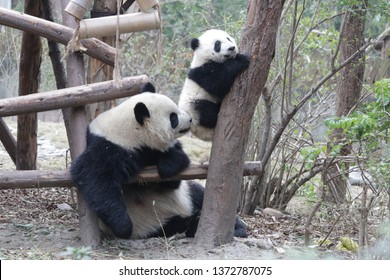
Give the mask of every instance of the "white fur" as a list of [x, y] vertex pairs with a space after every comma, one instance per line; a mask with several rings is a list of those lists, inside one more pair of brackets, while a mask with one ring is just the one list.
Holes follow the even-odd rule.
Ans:
[[[232, 58], [236, 56], [238, 52], [238, 48], [234, 39], [227, 33], [225, 31], [212, 29], [205, 32], [198, 38], [199, 42], [199, 47], [194, 52], [193, 59], [190, 68], [194, 68], [199, 67], [211, 60], [215, 62], [223, 62], [230, 58]], [[178, 104], [180, 109], [188, 113], [191, 117], [193, 122], [191, 126], [191, 133], [201, 139], [207, 141], [211, 141], [215, 130], [199, 126], [198, 118], [194, 109], [194, 102], [198, 99], [205, 99], [213, 102], [217, 102], [221, 101], [210, 95], [197, 84], [189, 78], [186, 78], [183, 87]], [[218, 53], [214, 51], [214, 45], [217, 40], [221, 41], [221, 49]], [[228, 49], [232, 47], [236, 47], [234, 51]]]
[[145, 192], [136, 192], [124, 189], [124, 195], [128, 213], [133, 224], [133, 232], [131, 238], [135, 239], [140, 238], [146, 238], [148, 234], [155, 232], [157, 229], [161, 228], [160, 223], [164, 225], [174, 216], [189, 217], [192, 213], [192, 203], [190, 193], [190, 188], [186, 181], [182, 181], [180, 187], [174, 190], [169, 190], [162, 195], [154, 190], [145, 189]]
[[180, 98], [178, 105], [179, 105], [179, 108], [186, 112], [188, 112], [193, 120], [190, 129], [192, 134], [206, 141], [211, 141], [213, 136], [214, 130], [203, 127], [199, 125], [199, 121], [196, 115], [195, 116], [194, 104], [197, 99], [204, 99], [209, 100], [214, 102], [218, 102], [213, 96], [209, 95], [206, 91], [193, 81], [187, 78], [185, 81]]
[[[190, 127], [191, 119], [189, 115], [183, 111], [179, 109], [177, 105], [170, 99], [162, 94], [152, 93], [144, 93], [131, 97], [116, 107], [104, 112], [91, 122], [90, 127], [91, 133], [103, 137], [109, 141], [129, 150], [142, 146], [147, 146], [161, 151], [165, 151], [174, 143], [174, 139], [183, 135], [182, 131], [186, 130]], [[144, 125], [140, 125], [135, 119], [134, 108], [138, 102], [144, 103], [150, 112], [150, 118], [145, 119]], [[174, 130], [171, 126], [170, 115], [173, 112], [178, 115], [179, 124]]]
[[[203, 33], [198, 39], [200, 44], [198, 48], [194, 51], [194, 55], [193, 60], [191, 64], [191, 68], [193, 68], [201, 66], [210, 60], [217, 62], [223, 62], [230, 58], [235, 57], [238, 52], [238, 48], [236, 43], [234, 39], [226, 32], [221, 30], [211, 29]], [[221, 48], [220, 52], [214, 52], [214, 45], [217, 40], [221, 41]], [[232, 47], [236, 47], [233, 52], [228, 49]]]

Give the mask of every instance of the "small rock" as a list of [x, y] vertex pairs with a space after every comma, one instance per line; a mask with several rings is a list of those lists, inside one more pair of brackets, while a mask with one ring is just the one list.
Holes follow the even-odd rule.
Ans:
[[74, 209], [68, 204], [66, 203], [60, 203], [62, 204], [58, 204], [57, 207], [59, 210], [64, 211], [69, 211]]

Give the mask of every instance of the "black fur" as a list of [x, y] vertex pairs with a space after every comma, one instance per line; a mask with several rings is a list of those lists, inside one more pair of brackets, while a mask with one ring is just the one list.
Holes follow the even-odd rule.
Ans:
[[220, 110], [221, 104], [222, 103], [215, 103], [208, 100], [200, 99], [196, 99], [195, 102], [194, 107], [195, 111], [197, 111], [199, 119], [199, 125], [200, 125], [207, 128], [213, 128], [216, 126], [218, 114]]
[[[204, 195], [204, 187], [198, 183], [194, 181], [187, 181], [190, 188], [191, 199], [193, 204], [193, 208], [192, 215], [184, 218], [179, 216], [175, 216], [170, 219], [167, 223], [163, 225], [163, 229], [159, 228], [154, 233], [150, 233], [148, 237], [168, 237], [178, 233], [185, 233], [187, 237], [194, 237], [197, 230], [202, 208]], [[237, 216], [235, 221], [234, 236], [236, 237], [247, 238], [247, 230], [246, 226], [242, 220]], [[159, 191], [162, 196], [167, 189], [161, 187], [162, 182], [158, 183], [154, 183], [151, 185], [147, 184], [141, 186], [142, 190], [138, 190], [141, 192], [145, 190], [145, 188], [152, 187], [155, 191]], [[179, 187], [180, 181], [175, 181], [178, 185]]]
[[237, 54], [235, 58], [229, 59], [222, 63], [218, 63], [213, 61], [210, 61], [199, 67], [189, 69], [188, 78], [192, 80], [200, 86], [207, 92], [211, 95], [218, 98], [222, 100], [230, 90], [234, 82], [235, 78], [249, 66], [249, 60], [248, 56], [241, 54]]
[[[229, 59], [221, 63], [210, 61], [201, 66], [189, 69], [188, 78], [192, 80], [205, 90], [209, 94], [217, 99], [218, 102], [214, 102], [204, 99], [196, 99], [194, 103], [194, 109], [198, 116], [198, 121], [200, 126], [211, 129], [215, 128], [217, 122], [218, 116], [223, 98], [228, 94], [237, 76], [249, 67], [249, 56], [241, 54], [237, 54], [235, 58]], [[218, 49], [218, 46], [213, 47]]]
[[[164, 194], [180, 187], [181, 181], [162, 181], [158, 183], [126, 184], [138, 174], [145, 166], [154, 165], [158, 166], [159, 173], [162, 178], [169, 178], [175, 176], [189, 166], [189, 158], [184, 152], [180, 143], [178, 142], [166, 152], [157, 151], [146, 147], [132, 151], [128, 151], [108, 141], [102, 137], [94, 135], [88, 131], [87, 148], [73, 163], [70, 170], [73, 181], [92, 210], [96, 212], [98, 216], [113, 232], [117, 237], [124, 238], [131, 237], [133, 225], [128, 215], [122, 192], [126, 195], [126, 192], [136, 192], [140, 193], [150, 190], [157, 192], [164, 196]], [[193, 237], [196, 232], [203, 204], [204, 190], [203, 186], [193, 181], [187, 181], [189, 185], [193, 211], [190, 217], [173, 216], [163, 227], [164, 232], [160, 228], [150, 233], [148, 237], [169, 236], [179, 233], [185, 233], [187, 237]], [[239, 237], [247, 237], [245, 224], [237, 216], [236, 220], [234, 236]]]
[[149, 82], [147, 82], [141, 89], [141, 93], [146, 92], [156, 93], [156, 92], [155, 88], [153, 84]]
[[[167, 178], [177, 174], [189, 166], [189, 158], [184, 152], [179, 142], [173, 147], [166, 152], [159, 151], [148, 148], [141, 148], [133, 151], [129, 151], [101, 137], [94, 135], [88, 131], [87, 136], [87, 148], [75, 161], [72, 165], [70, 170], [73, 181], [90, 207], [94, 210], [102, 221], [113, 231], [115, 235], [121, 238], [129, 238], [132, 233], [132, 223], [127, 214], [126, 206], [124, 202], [121, 190], [123, 184], [134, 178], [147, 165], [157, 165], [161, 178]], [[166, 186], [172, 188], [178, 184], [166, 183]]]
[[191, 48], [192, 50], [196, 50], [199, 46], [200, 44], [199, 39], [195, 38], [194, 37], [191, 41]]
[[137, 103], [133, 110], [134, 110], [135, 119], [136, 119], [139, 124], [143, 125], [146, 118], [150, 118], [150, 114], [149, 111], [144, 103], [140, 102], [138, 103]]

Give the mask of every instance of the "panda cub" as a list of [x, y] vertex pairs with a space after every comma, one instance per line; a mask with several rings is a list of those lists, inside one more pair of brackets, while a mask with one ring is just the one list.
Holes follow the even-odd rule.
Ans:
[[238, 53], [238, 48], [234, 39], [225, 31], [212, 29], [205, 32], [198, 38], [191, 39], [191, 47], [194, 52], [192, 62], [179, 99], [179, 108], [189, 113], [192, 118], [191, 132], [200, 139], [211, 142], [217, 121], [218, 115], [223, 98], [228, 94], [237, 76], [249, 67], [249, 57]]
[[[180, 110], [172, 100], [161, 94], [156, 94], [153, 84], [147, 83], [142, 90], [144, 93], [131, 97], [116, 107], [103, 113], [91, 122], [88, 128], [86, 149], [73, 163], [70, 170], [72, 179], [89, 206], [97, 214], [101, 221], [101, 229], [105, 232], [121, 238], [142, 238], [172, 235], [185, 232], [187, 236], [191, 237], [195, 235], [203, 201], [204, 186], [192, 181], [164, 181], [157, 183], [137, 183], [125, 184], [136, 177], [147, 166], [156, 165], [161, 179], [174, 177], [189, 166], [190, 161], [177, 138], [189, 131], [192, 117]], [[237, 216], [235, 228], [235, 236], [246, 237], [246, 226]]]

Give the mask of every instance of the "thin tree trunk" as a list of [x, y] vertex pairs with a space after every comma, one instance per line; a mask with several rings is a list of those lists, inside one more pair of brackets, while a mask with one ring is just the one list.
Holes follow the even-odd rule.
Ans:
[[[363, 52], [348, 65], [340, 71], [340, 78], [339, 87], [337, 88], [335, 105], [336, 109], [336, 116], [341, 117], [349, 115], [359, 100], [362, 87], [365, 62]], [[364, 43], [365, 8], [359, 9], [353, 6], [353, 11], [348, 11], [345, 15], [344, 21], [340, 35], [340, 61], [343, 62], [360, 48]], [[338, 203], [343, 203], [346, 197], [347, 183], [347, 177], [342, 171], [348, 169], [348, 164], [344, 162], [344, 167], [336, 164], [325, 171], [329, 173], [329, 177], [334, 179], [329, 180], [328, 186], [330, 190], [327, 194], [326, 200]], [[341, 144], [342, 146], [340, 153], [341, 157], [351, 154], [351, 145], [343, 143], [344, 133], [341, 129], [335, 129], [332, 133], [330, 138], [332, 142], [328, 144], [330, 150], [333, 145]], [[366, 1], [362, 1], [364, 5], [366, 5]]]
[[276, 33], [278, 28], [280, 16], [283, 8], [284, 0], [266, 1], [254, 0], [249, 3], [246, 26], [243, 31], [240, 48], [242, 52], [251, 55], [251, 61], [248, 71], [238, 77], [230, 93], [223, 101], [216, 128], [214, 137], [203, 207], [203, 211], [195, 237], [195, 241], [199, 246], [212, 247], [230, 242], [233, 238], [235, 218], [239, 199], [239, 195], [242, 178], [243, 160], [251, 123], [255, 108], [266, 83], [271, 62], [274, 56], [275, 49]]
[[[39, 75], [41, 60], [41, 41], [40, 37], [23, 31], [20, 59], [19, 74], [19, 95], [25, 95], [38, 92], [39, 82]], [[19, 170], [29, 170], [36, 169], [37, 149], [37, 113], [32, 113], [18, 116], [17, 127], [17, 139], [16, 162], [16, 168]], [[24, 5], [24, 12], [32, 16], [41, 17], [40, 7], [41, 1], [25, 0]]]
[[[63, 110], [64, 118], [69, 144], [71, 156], [72, 160], [73, 160], [84, 151], [86, 144], [86, 133], [88, 125], [84, 106], [80, 106]], [[86, 246], [97, 247], [100, 243], [101, 239], [99, 227], [98, 219], [95, 213], [89, 209], [85, 201], [78, 191], [78, 206], [80, 230], [81, 243]], [[85, 74], [83, 58], [82, 54], [76, 52], [68, 54], [66, 61], [67, 79], [67, 87], [83, 85], [85, 84]], [[77, 25], [76, 19], [65, 12], [63, 14], [63, 25], [76, 29]], [[63, 8], [64, 9], [69, 1], [66, 0], [62, 0]]]

